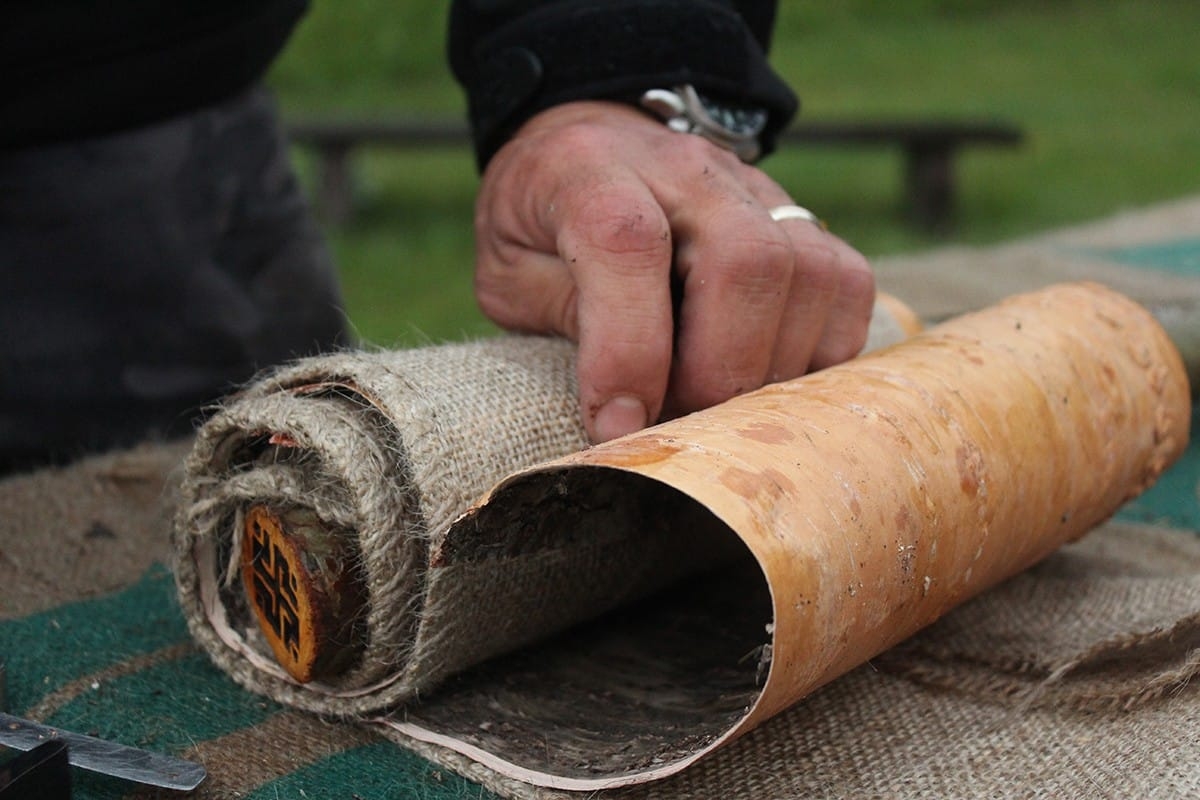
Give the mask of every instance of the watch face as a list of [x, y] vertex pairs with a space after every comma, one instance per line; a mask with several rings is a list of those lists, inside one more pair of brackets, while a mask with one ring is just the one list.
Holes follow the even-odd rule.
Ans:
[[741, 136], [757, 136], [765, 127], [768, 117], [768, 113], [762, 109], [719, 103], [706, 96], [698, 94], [698, 97], [705, 112], [716, 124], [734, 134]]

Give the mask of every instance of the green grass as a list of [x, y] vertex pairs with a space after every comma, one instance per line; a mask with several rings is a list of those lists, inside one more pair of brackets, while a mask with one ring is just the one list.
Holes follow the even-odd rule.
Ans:
[[[1020, 149], [968, 149], [959, 156], [960, 199], [958, 224], [950, 241], [982, 245], [1200, 191], [1200, 64], [1195, 55], [1195, 31], [1200, 29], [1200, 5], [1190, 0], [1057, 2], [978, 0], [910, 0], [889, 4], [856, 0], [837, 4], [783, 0], [772, 60], [803, 97], [804, 119], [966, 117], [996, 117], [1016, 122], [1030, 138]], [[470, 291], [471, 207], [477, 179], [466, 150], [415, 154], [372, 152], [358, 162], [360, 212], [349, 227], [330, 234], [343, 274], [348, 311], [364, 338], [384, 345], [475, 335], [491, 330], [475, 309]], [[270, 77], [286, 112], [461, 114], [463, 104], [443, 60], [445, 3], [371, 0], [317, 3]], [[838, 233], [872, 257], [946, 243], [906, 227], [899, 207], [901, 170], [898, 152], [817, 148], [777, 153], [763, 165], [796, 199], [824, 216]]]

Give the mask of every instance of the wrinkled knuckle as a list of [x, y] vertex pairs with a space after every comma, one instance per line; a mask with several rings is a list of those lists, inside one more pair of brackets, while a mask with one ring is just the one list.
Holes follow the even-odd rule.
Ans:
[[725, 283], [740, 294], [749, 296], [766, 295], [774, 296], [784, 291], [791, 281], [795, 266], [794, 254], [788, 242], [766, 237], [744, 240], [739, 247], [725, 248], [723, 253], [715, 255], [711, 263], [714, 272], [722, 276]]
[[788, 278], [793, 274], [795, 266], [795, 253], [790, 241], [783, 237], [775, 237], [763, 236], [750, 244], [757, 256], [753, 263], [753, 270], [760, 279], [781, 279]]
[[670, 249], [670, 228], [661, 210], [655, 204], [631, 199], [627, 196], [611, 192], [599, 192], [581, 201], [577, 217], [590, 231], [589, 237], [594, 245], [612, 254], [633, 258], [661, 254]]

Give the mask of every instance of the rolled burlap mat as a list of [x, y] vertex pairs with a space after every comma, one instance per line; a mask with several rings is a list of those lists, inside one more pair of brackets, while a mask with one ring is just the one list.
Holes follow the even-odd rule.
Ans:
[[[193, 633], [223, 670], [254, 690], [301, 708], [383, 721], [396, 735], [450, 747], [517, 779], [568, 789], [597, 789], [670, 775], [932, 621], [957, 604], [1079, 537], [1152, 482], [1187, 444], [1188, 386], [1177, 351], [1145, 309], [1098, 285], [1066, 285], [1019, 297], [939, 326], [896, 347], [515, 475], [460, 519], [472, 500], [505, 475], [581, 448], [568, 346], [523, 338], [410, 352], [347, 355], [309, 361], [270, 377], [230, 404], [202, 430], [188, 465], [177, 535], [179, 593]], [[345, 630], [353, 657], [303, 684], [279, 665], [238, 577], [261, 517], [262, 526], [287, 527], [303, 544], [310, 529], [352, 541], [350, 549], [308, 548], [340, 575], [353, 574], [364, 600], [365, 616]]]
[[[510, 337], [402, 351], [359, 351], [306, 359], [263, 378], [235, 397], [201, 429], [187, 463], [177, 534], [181, 596], [195, 635], [221, 667], [243, 684], [294, 706], [341, 716], [365, 715], [407, 700], [463, 668], [596, 615], [720, 558], [718, 552], [692, 551], [695, 563], [679, 558], [670, 542], [658, 542], [658, 556], [629, 532], [615, 532], [565, 547], [529, 543], [499, 570], [434, 570], [449, 524], [498, 480], [516, 471], [586, 447], [587, 438], [578, 415], [574, 347], [566, 341], [534, 337]], [[920, 323], [901, 301], [881, 294], [872, 318], [867, 349], [883, 347], [915, 331]], [[352, 605], [350, 619], [325, 619], [315, 605]], [[333, 576], [322, 591], [296, 591], [298, 574], [305, 579]], [[255, 548], [266, 551], [252, 561], [272, 574], [242, 575], [242, 567]], [[607, 577], [579, 585], [573, 576], [581, 572]], [[267, 562], [282, 538], [291, 553]], [[257, 542], [265, 527], [289, 536]], [[325, 637], [325, 653], [313, 653], [311, 639]], [[621, 565], [638, 563], [638, 581]], [[463, 615], [461, 603], [477, 606]]]

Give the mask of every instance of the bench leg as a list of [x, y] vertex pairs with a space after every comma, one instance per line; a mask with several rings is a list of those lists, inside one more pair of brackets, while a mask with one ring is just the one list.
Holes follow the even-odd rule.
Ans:
[[341, 226], [348, 222], [352, 216], [354, 203], [353, 178], [350, 166], [350, 146], [341, 144], [322, 146], [318, 151], [318, 211], [321, 218], [327, 223], [334, 226]]
[[911, 145], [905, 150], [906, 161], [905, 188], [906, 212], [914, 225], [927, 232], [945, 234], [952, 228], [955, 202], [954, 147], [948, 144], [936, 145]]

